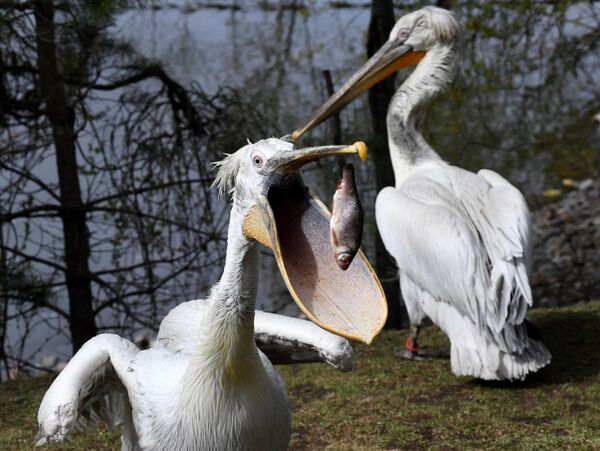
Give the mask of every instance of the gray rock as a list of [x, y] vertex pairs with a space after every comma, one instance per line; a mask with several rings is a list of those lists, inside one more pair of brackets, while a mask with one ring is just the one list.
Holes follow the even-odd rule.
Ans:
[[577, 183], [577, 189], [570, 191], [554, 202], [543, 207], [533, 213], [534, 242], [533, 263], [531, 281], [535, 306], [556, 306], [567, 305], [582, 301], [600, 298], [600, 180], [588, 179]]

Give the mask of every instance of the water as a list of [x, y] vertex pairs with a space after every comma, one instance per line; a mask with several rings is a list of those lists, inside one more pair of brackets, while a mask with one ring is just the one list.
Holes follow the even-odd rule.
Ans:
[[185, 2], [178, 2], [179, 6], [157, 10], [132, 10], [120, 16], [114, 25], [117, 33], [131, 43], [138, 52], [150, 59], [160, 61], [174, 78], [184, 84], [199, 83], [206, 92], [213, 92], [223, 86], [230, 86], [240, 91], [245, 96], [255, 99], [256, 105], [272, 111], [268, 114], [275, 122], [272, 133], [278, 135], [289, 132], [324, 99], [322, 69], [331, 69], [337, 78], [344, 77], [363, 59], [365, 35], [369, 19], [368, 9], [332, 9], [327, 6], [314, 6], [306, 11], [295, 10], [267, 11], [254, 8], [238, 11], [208, 9], [188, 10]]
[[[122, 39], [148, 60], [160, 62], [172, 78], [186, 86], [197, 84], [207, 93], [214, 93], [224, 86], [232, 86], [251, 102], [250, 114], [261, 113], [269, 136], [281, 136], [298, 127], [326, 98], [322, 70], [331, 69], [335, 86], [339, 86], [366, 58], [365, 46], [369, 17], [369, 8], [332, 8], [325, 2], [309, 2], [307, 9], [262, 10], [256, 2], [242, 2], [243, 10], [204, 8], [193, 2], [180, 0], [154, 9], [131, 9], [119, 15], [110, 31], [117, 39]], [[530, 35], [522, 38], [522, 30], [518, 29], [505, 41], [476, 28], [474, 19], [480, 15], [492, 29], [510, 27], [512, 10], [506, 15], [488, 16], [485, 10], [463, 8], [458, 14], [470, 21], [465, 34], [474, 44], [466, 50], [457, 81], [446, 95], [432, 108], [427, 133], [434, 147], [451, 162], [473, 169], [488, 167], [498, 170], [525, 191], [531, 199], [573, 164], [582, 148], [598, 149], [597, 126], [582, 119], [580, 128], [573, 119], [581, 105], [600, 110], [599, 55], [595, 52], [583, 53], [571, 69], [559, 70], [565, 54], [553, 53], [561, 36], [552, 21], [540, 20]], [[70, 354], [67, 331], [48, 340], [45, 322], [59, 322], [56, 314], [45, 311], [37, 320], [25, 355], [53, 353], [66, 357]], [[290, 298], [267, 251], [263, 260], [264, 282], [260, 289], [258, 306], [269, 309], [285, 305]], [[369, 122], [365, 95], [342, 111], [345, 140], [368, 139]], [[600, 6], [575, 5], [567, 10], [568, 23], [562, 31], [581, 40], [596, 24]], [[375, 195], [369, 163], [357, 166], [357, 176], [363, 202], [367, 208], [365, 247], [367, 255], [372, 255], [373, 228], [372, 206]], [[328, 204], [335, 187], [336, 165], [316, 165], [306, 171], [307, 184]], [[50, 161], [36, 167], [36, 174], [47, 181], [54, 180], [54, 162]], [[314, 131], [304, 142], [325, 143], [331, 135], [325, 125]], [[22, 333], [23, 324], [12, 321], [8, 336], [16, 337]], [[105, 255], [92, 261], [93, 270], [109, 265], [109, 260]], [[219, 276], [220, 268], [203, 275], [206, 287]], [[173, 305], [183, 300], [177, 293], [173, 293], [173, 302], [156, 315], [160, 318]], [[58, 292], [59, 306], [66, 307], [65, 292]], [[255, 140], [266, 137], [250, 130], [248, 138]], [[558, 164], [561, 172], [549, 173], [547, 167]], [[190, 297], [203, 297], [206, 292], [197, 292]], [[94, 108], [103, 109], [99, 101]], [[59, 228], [51, 232], [60, 236]], [[102, 232], [110, 236], [111, 229]]]

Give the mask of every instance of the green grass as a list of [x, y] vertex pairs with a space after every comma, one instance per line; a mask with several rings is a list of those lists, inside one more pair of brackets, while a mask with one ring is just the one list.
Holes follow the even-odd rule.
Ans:
[[[325, 365], [298, 365], [279, 368], [288, 384], [293, 412], [293, 432], [291, 449], [302, 450], [328, 449], [339, 450], [409, 449], [508, 449], [512, 450], [567, 449], [600, 449], [600, 301], [567, 308], [532, 311], [531, 318], [541, 331], [545, 342], [553, 354], [552, 364], [521, 383], [490, 383], [451, 375], [449, 361], [442, 359], [426, 362], [411, 362], [397, 359], [392, 352], [404, 342], [406, 331], [385, 331], [371, 347], [355, 346], [357, 369], [351, 373], [340, 373]], [[35, 434], [37, 405], [52, 379], [45, 377], [0, 384], [0, 449], [31, 449]], [[114, 449], [119, 447], [119, 439], [102, 427], [84, 434], [76, 434], [68, 446], [53, 446], [52, 449]], [[447, 342], [437, 328], [429, 327], [423, 331], [422, 344], [431, 347], [447, 346]]]

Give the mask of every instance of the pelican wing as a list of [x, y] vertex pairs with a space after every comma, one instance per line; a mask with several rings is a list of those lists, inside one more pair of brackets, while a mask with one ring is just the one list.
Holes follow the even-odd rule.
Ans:
[[501, 335], [505, 323], [520, 324], [532, 299], [527, 274], [531, 251], [531, 223], [526, 203], [518, 190], [493, 171], [481, 171], [477, 175], [467, 171], [441, 163], [436, 163], [409, 176], [399, 189], [386, 188], [378, 195], [376, 209], [377, 225], [387, 249], [395, 258], [400, 269], [420, 287], [440, 302], [449, 303], [463, 315], [467, 317], [479, 328], [486, 331], [510, 350], [518, 346], [515, 341]]
[[[315, 362], [325, 362], [342, 371], [347, 371], [353, 368], [353, 352], [348, 340], [324, 330], [313, 323], [309, 321], [256, 310], [255, 315], [255, 340], [260, 350], [265, 353], [271, 362], [275, 364], [281, 364]], [[201, 329], [199, 325], [208, 308], [208, 304], [203, 300], [195, 300], [180, 304], [167, 315], [162, 321], [157, 338], [157, 344], [175, 352], [184, 352], [191, 353], [200, 339]]]
[[104, 334], [93, 338], [84, 344], [54, 381], [42, 400], [38, 413], [39, 432], [37, 445], [41, 445], [50, 441], [63, 441], [67, 434], [74, 430], [81, 430], [100, 420], [106, 423], [111, 429], [123, 420], [126, 422], [123, 436], [124, 449], [128, 449], [127, 442], [132, 438], [127, 434], [134, 429], [130, 427], [131, 408], [124, 412], [124, 404], [129, 405], [128, 395], [137, 389], [133, 374], [127, 371], [130, 363], [138, 351], [134, 344], [116, 335]]
[[528, 307], [532, 306], [532, 295], [529, 283], [529, 273], [531, 265], [532, 241], [532, 226], [530, 213], [523, 195], [505, 179], [495, 172], [488, 170], [480, 170], [477, 175], [482, 182], [477, 185], [478, 191], [471, 190], [463, 184], [458, 192], [462, 193], [469, 216], [477, 228], [491, 263], [490, 282], [494, 293], [490, 295], [496, 302], [497, 307], [496, 316], [497, 322], [496, 326], [497, 330], [503, 329], [505, 321], [514, 325], [523, 323]]
[[352, 348], [348, 340], [325, 330], [310, 321], [260, 311], [256, 311], [255, 318], [255, 338], [258, 346], [269, 358], [273, 364], [283, 364], [313, 362], [326, 362], [341, 371], [350, 371], [353, 367], [354, 358]]

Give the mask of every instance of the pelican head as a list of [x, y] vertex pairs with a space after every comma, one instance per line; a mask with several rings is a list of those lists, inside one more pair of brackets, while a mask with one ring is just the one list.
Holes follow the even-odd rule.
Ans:
[[329, 211], [304, 184], [299, 169], [307, 163], [330, 156], [355, 155], [366, 158], [366, 146], [361, 141], [350, 146], [320, 146], [295, 150], [293, 144], [288, 141], [272, 138], [246, 145], [217, 164], [219, 169], [214, 184], [221, 194], [231, 193], [233, 201], [232, 210], [240, 220], [243, 235], [246, 239], [259, 242], [273, 251], [283, 278], [293, 298], [308, 318], [323, 328], [347, 338], [369, 343], [382, 328], [387, 315], [387, 305], [380, 283], [364, 255], [360, 253], [348, 272], [340, 270], [333, 260], [329, 240]]
[[362, 93], [399, 70], [405, 67], [417, 64], [437, 48], [453, 46], [460, 30], [460, 26], [453, 14], [442, 8], [429, 6], [402, 16], [397, 22], [391, 32], [388, 40], [312, 117], [305, 126], [295, 131], [292, 135], [293, 139], [297, 139]]

